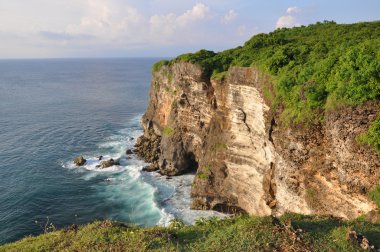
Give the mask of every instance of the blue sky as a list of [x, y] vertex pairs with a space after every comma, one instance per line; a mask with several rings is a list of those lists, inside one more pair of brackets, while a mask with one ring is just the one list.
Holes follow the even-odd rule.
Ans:
[[169, 57], [203, 48], [217, 51], [241, 45], [254, 34], [272, 31], [279, 27], [289, 27], [309, 24], [325, 20], [333, 20], [339, 23], [380, 20], [380, 0], [265, 0], [206, 0], [200, 1], [180, 0], [12, 0], [0, 0], [0, 58], [46, 58], [69, 57]]

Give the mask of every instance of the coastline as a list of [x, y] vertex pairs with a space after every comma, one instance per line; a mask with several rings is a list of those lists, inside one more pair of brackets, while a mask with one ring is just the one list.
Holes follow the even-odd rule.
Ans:
[[149, 183], [153, 185], [157, 188], [157, 195], [160, 201], [160, 205], [165, 212], [171, 217], [169, 220], [163, 220], [158, 224], [164, 224], [166, 227], [172, 218], [178, 218], [188, 225], [193, 225], [198, 218], [208, 218], [213, 217], [224, 218], [230, 215], [210, 210], [197, 210], [191, 209], [191, 187], [194, 180], [195, 174], [185, 174], [171, 177], [163, 176], [156, 172], [151, 173], [142, 171], [144, 179]]
[[[130, 203], [138, 205], [136, 210], [132, 208], [131, 212], [124, 215], [117, 214], [110, 216], [110, 220], [126, 222], [124, 217], [119, 218], [116, 216], [127, 216], [131, 223], [140, 226], [168, 226], [173, 219], [179, 219], [188, 225], [194, 224], [197, 219], [214, 217], [223, 218], [229, 215], [214, 211], [204, 210], [193, 210], [190, 208], [191, 204], [191, 187], [196, 174], [186, 174], [178, 176], [169, 177], [155, 172], [149, 172], [143, 171], [143, 167], [147, 165], [138, 155], [134, 154], [129, 155], [125, 153], [127, 149], [133, 148], [139, 136], [143, 134], [140, 124], [141, 115], [137, 115], [129, 122], [124, 129], [119, 130], [119, 133], [112, 136], [107, 137], [104, 142], [98, 144], [99, 149], [83, 154], [87, 160], [85, 165], [81, 167], [76, 167], [70, 159], [61, 166], [79, 174], [79, 179], [90, 180], [99, 180], [100, 182], [96, 185], [99, 189], [100, 193], [109, 195], [111, 201], [116, 199], [128, 208], [128, 209], [120, 209], [121, 212], [128, 211]], [[106, 168], [101, 168], [97, 167], [101, 161], [97, 159], [101, 154], [104, 160], [111, 159], [120, 160], [120, 164]], [[152, 221], [157, 218], [151, 216], [155, 215], [156, 217], [159, 210], [160, 216], [159, 221]], [[135, 186], [142, 187], [136, 190]], [[130, 202], [127, 201], [133, 199], [136, 201]], [[147, 212], [145, 217], [144, 211]], [[143, 192], [145, 189], [147, 193]]]

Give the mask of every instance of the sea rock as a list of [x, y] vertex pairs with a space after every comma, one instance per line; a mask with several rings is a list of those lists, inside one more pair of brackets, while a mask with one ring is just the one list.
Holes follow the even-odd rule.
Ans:
[[75, 166], [83, 166], [86, 162], [86, 158], [85, 160], [83, 156], [79, 156], [75, 158], [73, 162], [77, 165]]
[[107, 168], [111, 167], [115, 165], [120, 165], [119, 161], [117, 159], [115, 162], [115, 160], [111, 158], [111, 159], [104, 161], [101, 162], [98, 168]]
[[137, 139], [137, 142], [135, 146], [136, 147], [135, 152], [137, 155], [143, 158], [145, 162], [150, 163], [154, 163], [158, 162], [160, 154], [160, 149], [161, 137], [156, 135], [152, 127], [148, 130], [147, 135], [148, 136], [142, 136]]
[[99, 161], [103, 159], [103, 156], [101, 155], [96, 158], [99, 160]]
[[133, 151], [131, 149], [127, 149], [126, 152], [127, 155], [129, 155], [133, 154]]
[[159, 170], [159, 166], [158, 163], [153, 163], [149, 165], [144, 167], [142, 170], [148, 172], [153, 172]]

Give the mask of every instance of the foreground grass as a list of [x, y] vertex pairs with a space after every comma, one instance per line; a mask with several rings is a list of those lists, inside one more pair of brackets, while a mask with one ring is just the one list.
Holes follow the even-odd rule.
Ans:
[[363, 234], [376, 246], [380, 247], [380, 224], [370, 224], [360, 220], [347, 222], [327, 217], [318, 217], [295, 215], [285, 215], [278, 220], [270, 217], [256, 217], [240, 216], [224, 220], [208, 220], [199, 222], [194, 226], [187, 226], [175, 228], [165, 228], [161, 227], [143, 228], [133, 227], [107, 221], [94, 223], [76, 228], [70, 228], [45, 234], [35, 237], [28, 237], [18, 242], [0, 246], [0, 251], [360, 251], [360, 247], [345, 239], [348, 231], [353, 230]]

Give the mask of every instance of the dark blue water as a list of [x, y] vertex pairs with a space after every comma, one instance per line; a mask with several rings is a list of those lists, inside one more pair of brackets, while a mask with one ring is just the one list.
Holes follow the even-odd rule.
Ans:
[[[74, 223], [80, 224], [102, 219], [112, 219], [135, 223], [139, 225], [153, 225], [163, 220], [164, 213], [157, 205], [155, 188], [140, 178], [139, 170], [143, 164], [138, 159], [127, 160], [124, 155], [125, 149], [132, 146], [135, 138], [140, 134], [139, 119], [147, 106], [152, 64], [158, 59], [89, 59], [61, 60], [30, 60], [0, 61], [0, 243], [13, 241], [27, 235], [40, 233], [47, 219], [58, 228]], [[97, 155], [104, 155], [108, 157], [121, 158], [121, 166], [100, 171], [95, 168]], [[86, 167], [77, 169], [70, 162], [76, 156], [82, 154], [89, 160]]]

